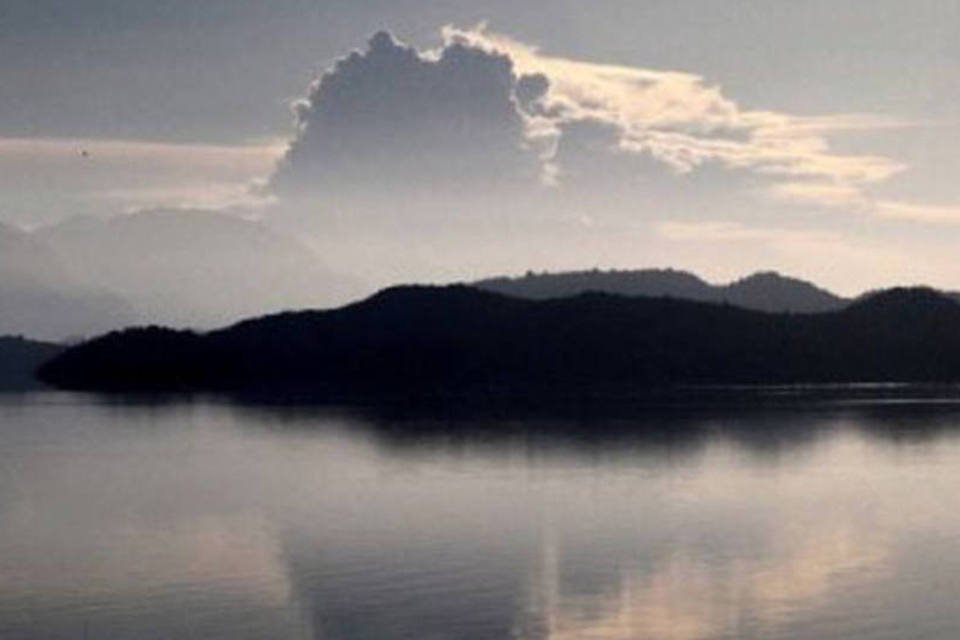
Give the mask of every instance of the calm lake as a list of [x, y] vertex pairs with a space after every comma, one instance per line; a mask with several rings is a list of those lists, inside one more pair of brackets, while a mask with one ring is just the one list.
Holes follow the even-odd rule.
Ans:
[[91, 397], [54, 394], [0, 396], [0, 636], [3, 640], [108, 639], [114, 640], [489, 639], [950, 639], [960, 637], [960, 409], [954, 401], [891, 399], [879, 392], [868, 399], [802, 399], [769, 405], [618, 411], [606, 415], [572, 412], [484, 415], [235, 405], [224, 401], [108, 402]]

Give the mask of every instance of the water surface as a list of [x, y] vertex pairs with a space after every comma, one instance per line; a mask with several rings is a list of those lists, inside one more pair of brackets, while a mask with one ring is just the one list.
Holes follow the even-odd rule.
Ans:
[[82, 395], [0, 396], [0, 637], [5, 640], [74, 639], [501, 639], [954, 639], [960, 636], [960, 406], [933, 400], [798, 400], [780, 405], [620, 411], [608, 416], [577, 412], [539, 414], [364, 411], [235, 405], [224, 401], [106, 402]]

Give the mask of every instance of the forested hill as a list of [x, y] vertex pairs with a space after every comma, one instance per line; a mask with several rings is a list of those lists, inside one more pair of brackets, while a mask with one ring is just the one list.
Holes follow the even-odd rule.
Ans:
[[847, 305], [850, 301], [806, 281], [770, 272], [759, 272], [730, 283], [721, 285], [711, 284], [691, 273], [672, 269], [644, 269], [640, 270], [597, 270], [550, 273], [529, 273], [517, 278], [503, 277], [487, 279], [472, 283], [478, 288], [498, 293], [533, 299], [546, 299], [572, 296], [588, 292], [599, 292], [630, 296], [670, 297], [695, 301], [727, 303], [749, 309], [774, 312], [815, 313], [837, 310]]
[[208, 335], [154, 328], [119, 331], [70, 349], [42, 368], [41, 379], [63, 388], [107, 391], [194, 390], [244, 391], [305, 390], [322, 397], [364, 397], [393, 394], [429, 395], [460, 394], [562, 394], [598, 391], [629, 391], [643, 388], [693, 384], [898, 381], [960, 381], [960, 304], [929, 289], [895, 289], [875, 294], [840, 311], [809, 315], [771, 314], [722, 305], [661, 298], [631, 298], [598, 293], [536, 302], [462, 287], [394, 287], [358, 303], [334, 310], [287, 313], [248, 321]]

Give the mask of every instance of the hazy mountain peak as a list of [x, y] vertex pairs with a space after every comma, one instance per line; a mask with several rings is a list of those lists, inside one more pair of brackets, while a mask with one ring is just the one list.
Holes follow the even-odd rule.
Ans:
[[484, 280], [474, 283], [478, 288], [510, 295], [534, 299], [565, 297], [592, 291], [630, 296], [667, 297], [708, 302], [724, 302], [749, 309], [773, 312], [813, 313], [838, 309], [847, 304], [847, 300], [803, 280], [782, 275], [774, 271], [760, 271], [725, 285], [710, 284], [697, 275], [686, 271], [668, 268], [664, 269], [618, 270], [596, 270], [538, 274], [531, 272], [517, 278], [503, 277]]
[[210, 327], [227, 324], [249, 316], [297, 308], [325, 306], [344, 301], [358, 286], [327, 268], [321, 256], [302, 242], [260, 222], [218, 211], [177, 209], [157, 209], [107, 218], [78, 218], [38, 231], [38, 235], [48, 242], [66, 264], [131, 301], [148, 321], [183, 326]]
[[731, 283], [723, 288], [723, 299], [732, 304], [743, 307], [775, 312], [789, 312], [810, 313], [823, 312], [841, 308], [846, 304], [846, 300], [809, 282], [796, 278], [783, 275], [775, 271], [759, 271]]
[[72, 268], [61, 260], [59, 255], [39, 235], [3, 225], [0, 229], [0, 334], [20, 334], [43, 339], [60, 339], [77, 336], [88, 336], [134, 321], [135, 317], [131, 308], [122, 300], [83, 277], [83, 270]]

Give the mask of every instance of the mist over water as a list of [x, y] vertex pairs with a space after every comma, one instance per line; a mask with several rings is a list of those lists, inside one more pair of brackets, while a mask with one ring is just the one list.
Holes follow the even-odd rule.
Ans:
[[960, 406], [936, 401], [801, 399], [784, 405], [572, 412], [425, 412], [244, 406], [214, 400], [165, 403], [44, 394], [0, 398], [0, 638], [15, 640], [110, 637], [124, 640], [162, 638], [552, 638], [712, 639], [717, 638], [953, 638], [960, 626], [955, 607], [959, 519], [951, 507], [960, 475]]

